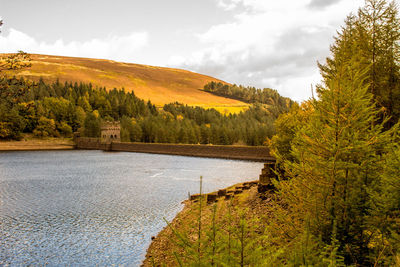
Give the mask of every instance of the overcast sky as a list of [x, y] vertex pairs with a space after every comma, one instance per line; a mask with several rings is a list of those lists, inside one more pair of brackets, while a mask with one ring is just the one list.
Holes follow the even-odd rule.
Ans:
[[333, 42], [333, 37], [347, 16], [364, 4], [364, 0], [111, 0], [37, 0], [33, 1], [21, 0], [0, 0], [0, 16], [4, 23], [0, 37], [0, 52], [11, 52], [22, 50], [32, 53], [112, 59], [119, 61], [182, 68], [208, 75], [233, 83], [262, 88], [267, 87], [277, 89], [282, 95], [290, 97], [295, 100], [306, 100], [311, 94], [310, 86], [320, 81], [319, 73], [316, 62], [323, 61], [329, 54], [329, 45]]

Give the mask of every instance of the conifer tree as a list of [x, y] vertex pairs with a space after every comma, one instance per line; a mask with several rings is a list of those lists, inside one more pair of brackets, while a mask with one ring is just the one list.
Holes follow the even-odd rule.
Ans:
[[[369, 69], [360, 72], [360, 63], [343, 60], [341, 65], [337, 64], [336, 72], [325, 80], [325, 87], [318, 87], [318, 100], [313, 100], [314, 111], [308, 122], [296, 135], [292, 144], [292, 154], [296, 160], [284, 162], [284, 169], [289, 180], [280, 182], [278, 186], [283, 199], [303, 224], [304, 229], [308, 229], [313, 236], [320, 237], [323, 244], [329, 244], [332, 239], [337, 240], [339, 252], [344, 254], [346, 263], [360, 263], [367, 261], [369, 236], [364, 221], [368, 218], [371, 205], [371, 200], [368, 192], [377, 186], [379, 174], [382, 166], [379, 161], [379, 156], [389, 133], [382, 133], [382, 124], [376, 123], [378, 111], [372, 101], [372, 95], [368, 92], [369, 88], [365, 81]], [[333, 238], [332, 233], [337, 233]]]
[[88, 137], [100, 137], [100, 120], [95, 112], [91, 112], [87, 114], [85, 119], [84, 122], [84, 135]]
[[[379, 264], [387, 266], [399, 266], [400, 262], [400, 142], [394, 138], [391, 143], [389, 143], [386, 149], [387, 153], [383, 157], [383, 169], [381, 176], [380, 186], [374, 191], [371, 194], [374, 199], [372, 213], [373, 218], [368, 222], [375, 226], [375, 231], [379, 234], [376, 234], [371, 242], [374, 246], [376, 253], [375, 261]], [[396, 124], [395, 129], [399, 134], [399, 128], [400, 124]]]
[[293, 162], [294, 158], [291, 154], [291, 145], [297, 131], [299, 131], [312, 113], [312, 106], [308, 100], [299, 105], [296, 103], [294, 104], [289, 112], [278, 117], [274, 124], [276, 129], [276, 134], [272, 138], [268, 140], [268, 144], [271, 150], [271, 154], [276, 158], [278, 164], [288, 160]]
[[396, 123], [400, 117], [400, 87], [399, 83], [400, 75], [399, 61], [400, 55], [400, 23], [397, 6], [394, 2], [389, 3], [385, 0], [366, 0], [365, 6], [360, 8], [357, 15], [351, 15], [345, 20], [345, 25], [339, 33], [331, 47], [332, 57], [328, 58], [325, 64], [319, 64], [320, 70], [324, 79], [329, 78], [337, 72], [337, 67], [341, 60], [351, 60], [359, 62], [359, 71], [369, 66], [370, 67], [366, 76], [365, 83], [370, 85], [369, 89], [372, 94], [379, 108], [382, 108], [381, 121], [386, 115], [391, 117], [384, 128], [388, 129]]

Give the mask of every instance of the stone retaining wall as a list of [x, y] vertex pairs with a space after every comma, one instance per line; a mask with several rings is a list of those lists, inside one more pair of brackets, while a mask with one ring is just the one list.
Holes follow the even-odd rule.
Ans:
[[188, 156], [206, 157], [219, 158], [264, 161], [268, 160], [270, 157], [268, 147], [231, 146], [203, 145], [170, 144], [155, 144], [133, 143], [124, 143], [112, 142], [112, 151], [125, 151], [149, 153], [164, 154]]
[[113, 151], [120, 151], [133, 152], [148, 153], [163, 154], [202, 157], [220, 158], [259, 161], [263, 161], [262, 162], [274, 160], [269, 154], [269, 149], [265, 146], [259, 146], [255, 147], [249, 146], [232, 146], [210, 145], [199, 145], [177, 144], [165, 144], [143, 143], [112, 142], [111, 144], [102, 144], [98, 138], [86, 138], [80, 137], [76, 139], [76, 147], [79, 149], [95, 149]]
[[80, 137], [79, 138], [75, 138], [75, 147], [78, 149], [97, 150], [109, 150], [110, 144], [101, 143], [100, 140], [101, 139], [96, 138]]

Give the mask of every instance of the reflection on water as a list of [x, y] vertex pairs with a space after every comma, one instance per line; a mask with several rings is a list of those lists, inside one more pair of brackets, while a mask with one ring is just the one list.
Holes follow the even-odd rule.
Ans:
[[198, 191], [199, 176], [203, 174], [205, 191], [212, 191], [243, 181], [256, 179], [262, 167], [262, 163], [214, 159], [131, 153], [107, 153], [99, 151], [45, 151], [41, 152], [10, 152], [0, 153], [0, 265], [80, 265], [84, 266], [120, 264], [140, 265], [150, 241], [150, 237], [157, 234], [165, 225], [163, 218], [172, 219], [181, 208], [181, 201], [188, 197], [188, 192], [194, 193]]

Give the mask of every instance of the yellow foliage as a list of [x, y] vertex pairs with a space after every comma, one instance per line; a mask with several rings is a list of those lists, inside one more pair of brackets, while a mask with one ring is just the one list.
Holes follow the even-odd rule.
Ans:
[[291, 143], [296, 133], [309, 119], [311, 115], [314, 111], [311, 101], [305, 101], [300, 104], [294, 104], [289, 112], [285, 114], [281, 114], [275, 122], [275, 125], [277, 134], [270, 139], [266, 142], [269, 146], [273, 155], [276, 157], [278, 162], [282, 162], [282, 161], [287, 159], [291, 159]]
[[99, 119], [100, 115], [98, 111], [99, 110], [95, 110], [94, 109], [93, 114], [97, 119], [98, 117]]

